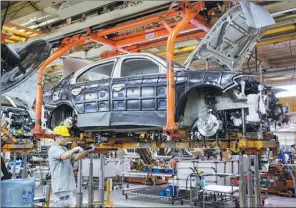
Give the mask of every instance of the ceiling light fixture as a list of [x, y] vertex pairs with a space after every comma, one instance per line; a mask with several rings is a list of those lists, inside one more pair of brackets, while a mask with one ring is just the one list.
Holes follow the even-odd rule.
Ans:
[[292, 97], [296, 97], [296, 85], [287, 85], [283, 86], [277, 86], [276, 88], [285, 90], [287, 91], [280, 92], [276, 94], [276, 97], [279, 98]]

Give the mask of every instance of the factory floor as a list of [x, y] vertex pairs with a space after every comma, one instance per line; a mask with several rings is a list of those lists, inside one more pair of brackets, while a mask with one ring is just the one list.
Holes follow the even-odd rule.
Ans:
[[[171, 203], [172, 202], [165, 199], [159, 199], [149, 198], [134, 196], [129, 196], [127, 200], [123, 194], [122, 196], [122, 192], [121, 188], [116, 190], [111, 191], [111, 201], [113, 201], [114, 205], [114, 207], [170, 207], [174, 206], [178, 207], [194, 207], [189, 204], [189, 201], [184, 201], [184, 205], [180, 206], [180, 204], [177, 200], [173, 206]], [[269, 195], [267, 200], [265, 202], [265, 206], [263, 207], [295, 207], [296, 202], [296, 198], [284, 197], [279, 196], [275, 195]], [[43, 188], [39, 187], [35, 192], [35, 196], [37, 197], [41, 197]], [[84, 204], [87, 204], [88, 194], [87, 190], [84, 190]], [[94, 190], [94, 200], [98, 202], [98, 197], [99, 195], [98, 190]], [[130, 188], [136, 188], [143, 187], [144, 189], [144, 186], [140, 185], [131, 185]]]

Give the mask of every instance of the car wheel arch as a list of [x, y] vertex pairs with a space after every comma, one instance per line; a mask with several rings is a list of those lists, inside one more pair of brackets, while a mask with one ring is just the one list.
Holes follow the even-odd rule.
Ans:
[[181, 116], [185, 115], [184, 114], [185, 108], [186, 108], [186, 104], [188, 100], [188, 98], [193, 90], [198, 90], [204, 88], [210, 88], [215, 89], [221, 91], [221, 93], [223, 92], [224, 88], [221, 87], [216, 85], [206, 84], [197, 84], [192, 86], [183, 93], [182, 94], [177, 101], [175, 109], [175, 118], [176, 122], [182, 121], [181, 120]]
[[[53, 125], [53, 121], [54, 122], [56, 123], [60, 121], [54, 121], [51, 119], [57, 119], [57, 116], [61, 114], [59, 113], [65, 113], [61, 116], [67, 116], [67, 113], [71, 112], [77, 115], [77, 111], [76, 111], [74, 106], [69, 102], [61, 102], [52, 110], [51, 110], [48, 121], [47, 122], [47, 128], [48, 126], [51, 130], [52, 129], [57, 125]], [[62, 119], [63, 119], [63, 117], [59, 117]]]

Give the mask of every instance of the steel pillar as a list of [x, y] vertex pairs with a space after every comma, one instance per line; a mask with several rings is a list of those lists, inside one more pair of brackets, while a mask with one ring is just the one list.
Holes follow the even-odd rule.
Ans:
[[259, 157], [261, 156], [255, 155], [254, 158], [254, 177], [255, 175], [254, 184], [254, 190], [255, 200], [254, 198], [255, 207], [260, 207], [261, 205], [261, 195], [260, 180], [259, 163]]
[[16, 152], [12, 153], [14, 154], [13, 157], [13, 163], [14, 161], [12, 172], [12, 179], [16, 179]]
[[77, 183], [76, 200], [76, 207], [83, 207], [83, 200], [82, 183], [82, 159], [79, 160], [78, 168]]
[[[243, 152], [240, 152], [239, 155], [239, 187], [240, 203], [240, 207], [246, 207], [246, 185], [244, 181], [244, 161]], [[245, 109], [241, 109], [242, 119], [242, 130], [243, 136], [246, 136], [246, 126]], [[244, 89], [243, 92], [244, 94]]]
[[89, 207], [93, 207], [94, 199], [94, 189], [93, 172], [93, 154], [90, 154], [90, 160], [89, 173], [88, 190], [88, 205]]
[[248, 192], [247, 199], [247, 206], [250, 207], [254, 207], [254, 195], [253, 190], [254, 192], [252, 172], [251, 165], [251, 157], [249, 154], [247, 157], [248, 161], [248, 165], [247, 178], [248, 178], [247, 183]]
[[239, 189], [240, 203], [240, 207], [246, 207], [246, 185], [244, 181], [244, 159], [243, 154], [241, 151], [239, 154]]
[[99, 172], [100, 170], [99, 174], [100, 172], [99, 179], [99, 204], [102, 205], [104, 204], [104, 158], [103, 153], [100, 153], [100, 168]]
[[245, 109], [243, 108], [241, 109], [242, 121], [242, 130], [243, 136], [245, 139], [246, 133], [246, 116]]
[[24, 165], [22, 174], [22, 178], [27, 178], [27, 152], [25, 152], [24, 154], [23, 152], [23, 157]]

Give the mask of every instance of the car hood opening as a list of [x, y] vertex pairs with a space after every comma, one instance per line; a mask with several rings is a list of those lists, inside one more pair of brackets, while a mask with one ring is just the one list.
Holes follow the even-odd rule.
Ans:
[[257, 42], [263, 35], [267, 27], [258, 28], [250, 27], [247, 23], [246, 17], [241, 6], [237, 6], [232, 8], [223, 15], [211, 29], [207, 34], [202, 40], [198, 46], [190, 55], [185, 62], [183, 66], [187, 68], [192, 61], [199, 60], [205, 60], [210, 62], [216, 64], [220, 65], [223, 69], [228, 70], [235, 71], [239, 71], [246, 58], [254, 48]]

